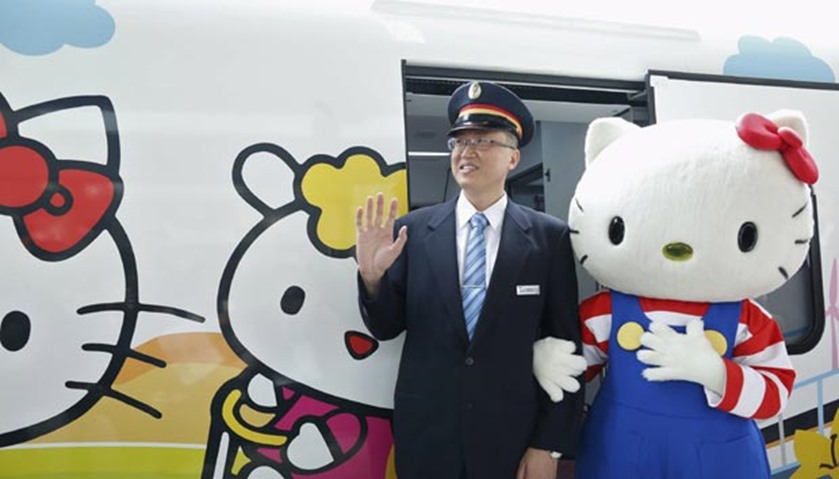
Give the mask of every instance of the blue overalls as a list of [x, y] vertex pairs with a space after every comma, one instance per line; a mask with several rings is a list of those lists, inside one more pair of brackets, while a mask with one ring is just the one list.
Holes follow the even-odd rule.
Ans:
[[[707, 404], [703, 386], [686, 381], [649, 382], [640, 374], [648, 366], [638, 361], [635, 350], [627, 350], [618, 343], [618, 331], [627, 323], [637, 323], [645, 331], [649, 330], [650, 321], [643, 312], [638, 298], [611, 291], [612, 321], [609, 343], [609, 363], [604, 380], [585, 423], [576, 464], [576, 479], [768, 479], [770, 475], [764, 442], [755, 422], [711, 407]], [[712, 304], [704, 317], [705, 331], [715, 330], [725, 338], [725, 358], [731, 358], [741, 307], [741, 302]], [[675, 327], [677, 331], [684, 333], [685, 327]]]

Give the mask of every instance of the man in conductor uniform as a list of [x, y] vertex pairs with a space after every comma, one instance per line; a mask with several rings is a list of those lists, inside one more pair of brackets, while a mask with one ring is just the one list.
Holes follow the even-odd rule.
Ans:
[[474, 82], [458, 87], [449, 101], [451, 172], [462, 191], [455, 200], [414, 211], [395, 221], [396, 199], [392, 200], [386, 217], [383, 196], [368, 198], [366, 208], [358, 208], [357, 219], [360, 307], [367, 328], [381, 341], [406, 333], [395, 394], [394, 428], [397, 477], [404, 479], [556, 479], [558, 457], [575, 451], [583, 396], [577, 384], [556, 404], [538, 387], [533, 375], [533, 342], [550, 335], [570, 341], [581, 351], [577, 304], [577, 286], [568, 228], [562, 221], [511, 202], [504, 192], [506, 176], [520, 162], [520, 150], [533, 137], [533, 116], [517, 96], [504, 87], [488, 82]]

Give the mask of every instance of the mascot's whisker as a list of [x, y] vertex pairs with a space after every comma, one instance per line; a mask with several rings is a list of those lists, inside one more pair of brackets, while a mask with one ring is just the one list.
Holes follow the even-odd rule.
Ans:
[[795, 218], [807, 209], [809, 203], [807, 203], [796, 211], [792, 216], [792, 218]]
[[157, 419], [162, 418], [162, 413], [155, 408], [137, 399], [100, 384], [74, 381], [66, 381], [65, 386], [70, 389], [77, 389], [90, 391], [112, 398], [137, 409]]
[[204, 317], [182, 309], [168, 306], [137, 303], [119, 302], [107, 303], [94, 304], [82, 307], [77, 310], [77, 313], [81, 315], [99, 312], [112, 311], [118, 311], [127, 312], [132, 310], [140, 312], [160, 313], [182, 318], [187, 320], [201, 323], [205, 321]]
[[[123, 354], [125, 357], [133, 359], [161, 368], [166, 368], [166, 362], [160, 359], [140, 352], [132, 349], [127, 351], [119, 350], [119, 354]], [[81, 346], [83, 351], [105, 352], [111, 354], [117, 354], [117, 349], [115, 345], [100, 343], [88, 343]]]

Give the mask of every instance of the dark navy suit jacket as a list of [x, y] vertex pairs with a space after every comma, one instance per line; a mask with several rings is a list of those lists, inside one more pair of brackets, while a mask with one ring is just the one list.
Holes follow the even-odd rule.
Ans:
[[[387, 273], [376, 298], [367, 298], [359, 277], [360, 305], [365, 324], [374, 336], [385, 341], [406, 332], [395, 393], [394, 426], [397, 477], [404, 479], [513, 479], [527, 446], [574, 455], [583, 401], [582, 390], [554, 405], [533, 377], [533, 342], [548, 335], [574, 341], [581, 352], [575, 269], [567, 225], [555, 218], [508, 201], [498, 253], [482, 311], [471, 343], [468, 338], [462, 308], [456, 252], [455, 199], [442, 204], [420, 209], [397, 220], [396, 229], [407, 224], [408, 238], [404, 251]], [[519, 295], [518, 287], [538, 285], [539, 295]]]

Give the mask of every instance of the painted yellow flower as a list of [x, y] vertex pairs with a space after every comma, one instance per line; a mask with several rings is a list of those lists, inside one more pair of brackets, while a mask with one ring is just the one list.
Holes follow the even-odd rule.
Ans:
[[[305, 201], [320, 210], [316, 228], [316, 240], [331, 250], [346, 251], [354, 247], [356, 238], [355, 227], [355, 219], [356, 209], [364, 204], [368, 196], [374, 196], [379, 192], [383, 192], [386, 199], [397, 198], [399, 202], [398, 216], [407, 213], [407, 176], [404, 167], [389, 167], [371, 155], [378, 155], [373, 151], [359, 148], [350, 152], [342, 166], [338, 166], [324, 162], [315, 164], [308, 168], [302, 180], [301, 189]], [[384, 174], [382, 169], [391, 169], [390, 174]]]
[[[796, 431], [794, 438], [794, 452], [801, 466], [792, 474], [791, 479], [819, 479], [824, 478], [839, 479], [839, 440], [837, 440], [837, 432], [831, 427], [832, 431], [828, 438], [812, 431], [800, 430]], [[839, 411], [838, 409], [831, 425], [839, 425]]]

